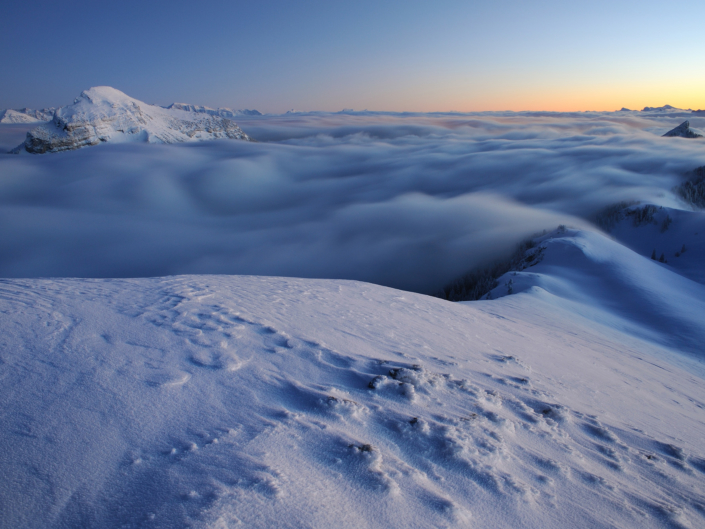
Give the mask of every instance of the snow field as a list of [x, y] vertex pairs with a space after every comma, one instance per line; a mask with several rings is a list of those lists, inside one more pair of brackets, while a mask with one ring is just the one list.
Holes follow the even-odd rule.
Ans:
[[182, 276], [173, 278], [128, 280], [3, 280], [0, 306], [5, 320], [0, 366], [4, 429], [0, 433], [0, 462], [4, 476], [0, 505], [3, 525], [14, 527], [230, 527], [240, 525], [251, 527], [548, 527], [589, 526], [698, 527], [705, 513], [702, 379], [685, 371], [666, 349], [523, 293], [487, 303], [457, 304], [364, 283], [235, 276]]

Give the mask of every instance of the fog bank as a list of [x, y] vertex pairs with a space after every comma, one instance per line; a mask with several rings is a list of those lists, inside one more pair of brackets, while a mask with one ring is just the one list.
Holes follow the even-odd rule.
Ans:
[[[260, 142], [221, 141], [178, 145], [106, 145], [52, 155], [0, 155], [0, 277], [129, 277], [192, 273], [247, 274], [356, 279], [427, 293], [475, 266], [501, 256], [527, 235], [562, 224], [580, 225], [598, 209], [623, 199], [674, 203], [669, 189], [681, 180], [683, 173], [705, 163], [705, 141], [659, 137], [678, 123], [681, 117], [640, 117], [637, 113], [579, 114], [528, 113], [413, 115], [360, 113], [268, 116], [238, 120], [243, 130]], [[18, 130], [0, 129], [3, 142]], [[690, 124], [702, 128], [699, 117]]]

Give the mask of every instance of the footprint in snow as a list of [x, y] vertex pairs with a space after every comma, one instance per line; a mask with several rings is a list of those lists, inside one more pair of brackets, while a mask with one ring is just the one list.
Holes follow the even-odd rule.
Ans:
[[244, 363], [239, 357], [232, 352], [228, 351], [214, 351], [211, 349], [204, 349], [196, 352], [191, 355], [191, 362], [198, 366], [213, 369], [231, 371], [236, 371], [242, 367]]

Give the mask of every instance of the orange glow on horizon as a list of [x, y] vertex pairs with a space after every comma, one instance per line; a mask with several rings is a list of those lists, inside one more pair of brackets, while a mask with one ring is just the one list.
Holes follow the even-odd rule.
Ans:
[[594, 111], [614, 111], [626, 108], [639, 111], [648, 106], [655, 107], [667, 105], [683, 109], [705, 109], [705, 87], [675, 89], [670, 86], [662, 88], [656, 87], [635, 89], [631, 87], [615, 89], [613, 87], [555, 90], [549, 92], [542, 90], [533, 90], [520, 94], [502, 94], [485, 98], [466, 99], [461, 103], [456, 104], [452, 109], [462, 112], [485, 111], [544, 111], [567, 112]]

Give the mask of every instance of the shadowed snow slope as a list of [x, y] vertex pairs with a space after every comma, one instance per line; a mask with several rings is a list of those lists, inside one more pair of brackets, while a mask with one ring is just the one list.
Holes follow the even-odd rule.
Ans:
[[83, 91], [73, 104], [59, 108], [54, 114], [52, 121], [39, 126], [28, 133], [25, 143], [18, 148], [34, 153], [56, 152], [76, 149], [105, 142], [125, 142], [174, 143], [224, 138], [249, 140], [233, 121], [222, 117], [176, 109], [167, 109], [138, 101], [113, 88], [102, 86]]
[[[122, 280], [4, 280], [0, 286], [0, 307], [4, 320], [0, 358], [0, 414], [0, 525], [7, 527], [352, 527], [701, 527], [705, 522], [704, 386], [702, 364], [611, 326], [598, 324], [557, 302], [558, 297], [523, 294], [464, 305], [359, 282], [226, 276], [182, 276], [169, 278]], [[627, 264], [627, 254], [589, 233], [571, 232], [547, 241], [544, 261], [534, 269], [559, 290], [571, 290], [586, 306], [597, 294], [618, 301], [617, 289], [639, 290], [635, 277], [651, 276], [655, 298], [691, 287], [670, 278], [668, 270], [635, 254]], [[691, 314], [676, 309], [667, 324], [695, 327], [694, 336], [704, 334], [702, 304], [692, 302], [699, 289], [670, 300], [672, 311], [687, 297]], [[638, 312], [635, 321], [657, 320], [665, 314], [664, 306], [645, 304], [614, 307], [614, 313]], [[617, 268], [603, 283], [591, 273], [598, 263]], [[573, 279], [561, 266], [576, 266]]]

